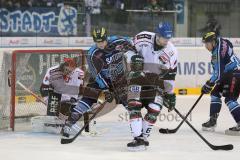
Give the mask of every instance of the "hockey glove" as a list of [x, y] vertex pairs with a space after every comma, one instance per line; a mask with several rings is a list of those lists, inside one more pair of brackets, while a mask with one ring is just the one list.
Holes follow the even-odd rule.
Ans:
[[201, 90], [201, 93], [204, 94], [209, 94], [214, 86], [214, 83], [213, 83], [208, 80], [204, 85]]
[[142, 77], [146, 76], [145, 75], [145, 73], [143, 72], [138, 71], [136, 72], [131, 71], [128, 75], [128, 79], [132, 79]]
[[144, 58], [142, 56], [138, 55], [135, 55], [131, 57], [131, 63], [130, 68], [131, 66], [131, 71], [135, 72], [139, 72], [143, 71], [144, 63]]
[[73, 97], [71, 97], [69, 101], [70, 101], [71, 104], [73, 104], [77, 103], [77, 99]]
[[113, 98], [113, 94], [108, 90], [104, 90], [103, 92], [105, 96], [105, 100], [109, 103], [111, 103], [112, 102], [114, 97]]
[[176, 97], [175, 93], [171, 93], [173, 94], [166, 94], [163, 98], [163, 102], [165, 107], [167, 107], [169, 112], [173, 110], [175, 108], [176, 102]]

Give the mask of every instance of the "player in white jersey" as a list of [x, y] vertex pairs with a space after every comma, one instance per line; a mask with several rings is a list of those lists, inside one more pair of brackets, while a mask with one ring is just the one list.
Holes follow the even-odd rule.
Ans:
[[61, 101], [66, 101], [71, 99], [72, 98], [77, 99], [77, 98], [79, 94], [79, 88], [82, 84], [83, 86], [84, 71], [82, 70], [78, 67], [76, 65], [75, 59], [70, 58], [66, 58], [64, 59], [64, 63], [60, 65], [54, 66], [48, 69], [45, 75], [40, 88], [41, 94], [45, 101], [48, 102], [49, 94], [49, 89], [52, 90], [57, 93], [61, 94]]
[[[178, 53], [175, 47], [169, 40], [172, 36], [172, 28], [170, 24], [166, 22], [160, 23], [157, 27], [156, 33], [150, 32], [145, 31], [141, 32], [134, 37], [133, 42], [139, 55], [143, 57], [144, 61], [144, 72], [148, 78], [151, 84], [158, 88], [162, 89], [164, 93], [164, 96], [157, 93], [155, 93], [153, 98], [151, 99], [143, 97], [129, 100], [128, 106], [130, 113], [130, 123], [132, 134], [134, 138], [133, 142], [128, 144], [128, 148], [132, 149], [137, 148], [141, 146], [148, 146], [149, 144], [147, 138], [150, 134], [154, 123], [155, 123], [163, 105], [167, 107], [171, 111], [175, 106], [176, 101], [176, 97], [174, 93], [174, 85], [175, 77], [177, 69], [177, 61]], [[154, 81], [150, 80], [150, 75], [154, 75], [163, 81], [163, 85], [159, 85]], [[149, 83], [147, 87], [142, 85], [137, 89], [137, 85], [135, 86], [134, 91], [139, 90], [143, 91], [149, 89]], [[144, 118], [142, 118], [141, 111], [141, 107], [145, 107], [148, 111]]]
[[[46, 73], [42, 82], [40, 89], [40, 93], [47, 105], [47, 116], [33, 117], [32, 122], [33, 130], [38, 131], [45, 131], [50, 132], [59, 133], [61, 128], [65, 121], [61, 121], [67, 119], [68, 114], [70, 111], [71, 103], [75, 103], [81, 91], [81, 86], [83, 85], [84, 71], [79, 68], [80, 57], [73, 58], [65, 58], [63, 63], [59, 65], [49, 68]], [[40, 125], [45, 124], [42, 126]]]

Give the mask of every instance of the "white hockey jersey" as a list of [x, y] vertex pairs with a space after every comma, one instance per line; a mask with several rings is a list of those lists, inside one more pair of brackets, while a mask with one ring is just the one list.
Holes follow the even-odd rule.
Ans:
[[[134, 37], [133, 42], [136, 49], [139, 54], [144, 57], [144, 71], [147, 72], [161, 74], [163, 70], [176, 70], [177, 66], [177, 62], [178, 54], [177, 50], [173, 44], [169, 41], [168, 42], [166, 46], [159, 50], [155, 48], [155, 41], [156, 33], [144, 31], [139, 33]], [[174, 80], [166, 80], [164, 81], [166, 88], [165, 86], [165, 91], [169, 93], [172, 93], [174, 88]]]
[[54, 92], [62, 94], [62, 96], [61, 100], [68, 100], [72, 97], [77, 98], [79, 93], [79, 89], [80, 85], [83, 85], [84, 71], [83, 71], [79, 68], [77, 68], [69, 74], [67, 76], [63, 76], [62, 74], [63, 73], [59, 71], [59, 64], [58, 66], [54, 66], [48, 69], [45, 75], [42, 83], [45, 85], [50, 85], [54, 88]]

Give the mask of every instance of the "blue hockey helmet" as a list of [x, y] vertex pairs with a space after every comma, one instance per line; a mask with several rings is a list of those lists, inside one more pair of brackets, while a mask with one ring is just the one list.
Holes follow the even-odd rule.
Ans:
[[168, 39], [172, 38], [173, 35], [172, 26], [169, 22], [163, 22], [159, 23], [159, 24], [156, 29], [156, 33], [161, 37]]

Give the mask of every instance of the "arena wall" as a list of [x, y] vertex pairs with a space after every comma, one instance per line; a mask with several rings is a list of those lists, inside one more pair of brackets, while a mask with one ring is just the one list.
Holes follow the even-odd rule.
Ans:
[[[210, 54], [205, 48], [201, 42], [201, 38], [174, 38], [172, 41], [176, 46], [179, 52], [178, 73], [176, 79], [176, 93], [184, 95], [193, 94], [199, 94], [201, 86], [210, 78], [212, 71], [210, 60]], [[0, 38], [2, 48], [0, 48], [0, 64], [2, 64], [2, 53], [7, 52], [11, 52], [15, 50], [38, 50], [45, 49], [43, 50], [65, 49], [80, 49], [87, 50], [92, 43], [92, 39], [89, 37], [80, 37], [64, 38], [58, 38], [44, 37], [45, 39], [41, 38], [37, 40], [36, 39], [31, 42], [29, 38], [25, 38], [25, 40], [21, 38], [17, 37], [10, 37], [12, 38], [6, 37], [3, 43], [3, 38]], [[233, 41], [234, 49], [235, 53], [240, 57], [240, 39], [235, 38], [231, 38], [232, 43]], [[57, 46], [65, 46], [63, 47], [55, 47]], [[80, 45], [82, 47], [76, 47]]]

